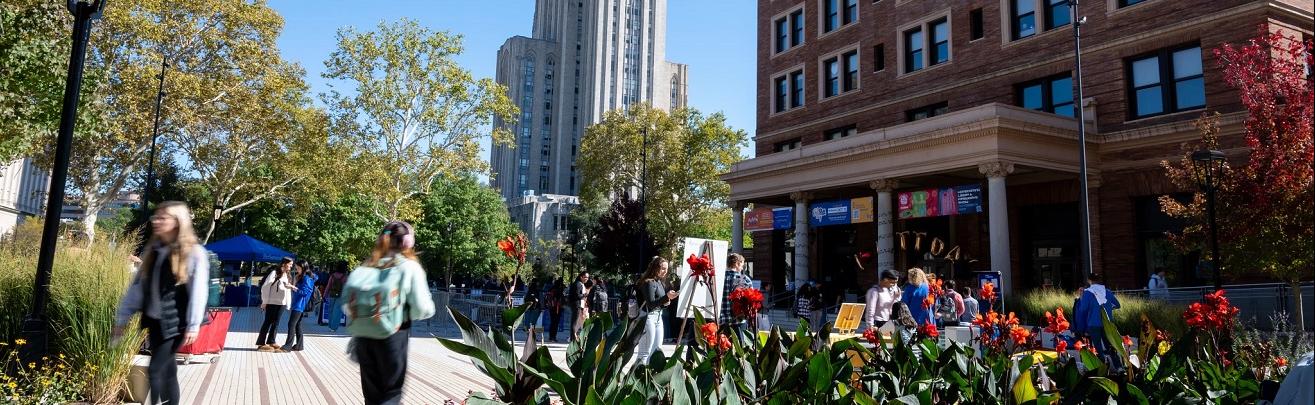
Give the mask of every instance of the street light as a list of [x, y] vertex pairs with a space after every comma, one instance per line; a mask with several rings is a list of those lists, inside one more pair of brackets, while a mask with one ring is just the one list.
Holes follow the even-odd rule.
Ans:
[[641, 158], [640, 194], [639, 198], [640, 208], [640, 231], [637, 238], [639, 242], [638, 250], [639, 254], [638, 269], [641, 274], [645, 269], [646, 263], [647, 213], [646, 198], [647, 148], [648, 132], [650, 124], [645, 123], [641, 130], [641, 146], [640, 150]]
[[63, 205], [67, 175], [77, 114], [84, 63], [92, 20], [100, 18], [106, 0], [68, 0], [67, 7], [75, 18], [72, 33], [72, 46], [63, 101], [49, 188], [49, 192], [35, 277], [31, 310], [24, 322], [22, 334], [29, 343], [24, 354], [27, 359], [35, 359], [46, 353], [49, 327], [45, 312], [49, 298], [53, 261], [59, 233], [60, 215]]
[[1084, 98], [1083, 94], [1080, 37], [1080, 28], [1086, 21], [1085, 17], [1080, 17], [1078, 10], [1078, 0], [1069, 0], [1068, 4], [1070, 9], [1071, 21], [1073, 28], [1075, 75], [1074, 84], [1076, 88], [1077, 99], [1075, 103], [1078, 126], [1079, 162], [1079, 192], [1080, 196], [1079, 207], [1081, 215], [1082, 270], [1086, 276], [1090, 276], [1094, 268], [1091, 239], [1090, 210], [1088, 187], [1088, 179], [1087, 156], [1084, 110], [1083, 102]]
[[1211, 255], [1211, 264], [1215, 289], [1222, 289], [1222, 284], [1220, 274], [1220, 257], [1218, 239], [1218, 229], [1216, 213], [1216, 191], [1218, 187], [1218, 179], [1225, 167], [1226, 162], [1224, 153], [1218, 150], [1202, 149], [1192, 153], [1191, 157], [1193, 164], [1193, 176], [1199, 186], [1206, 194], [1207, 210]]
[[[161, 68], [158, 78], [157, 97], [154, 108], [153, 127], [149, 152], [145, 186], [141, 198], [141, 209], [143, 212], [143, 218], [148, 218], [151, 214], [149, 205], [149, 201], [155, 180], [155, 166], [158, 134], [160, 125], [162, 101], [165, 94], [163, 87], [167, 70], [169, 66], [166, 55], [162, 54]], [[149, 240], [149, 226], [143, 227], [142, 249], [145, 249], [145, 241]]]

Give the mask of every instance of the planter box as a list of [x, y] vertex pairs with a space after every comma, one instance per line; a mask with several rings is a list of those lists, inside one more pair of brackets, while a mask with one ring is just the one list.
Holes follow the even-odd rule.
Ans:
[[147, 378], [147, 370], [150, 359], [150, 356], [138, 355], [134, 355], [132, 362], [132, 368], [127, 377], [127, 385], [125, 388], [122, 399], [126, 402], [134, 402], [143, 403], [147, 401], [147, 395], [149, 390], [149, 386]]

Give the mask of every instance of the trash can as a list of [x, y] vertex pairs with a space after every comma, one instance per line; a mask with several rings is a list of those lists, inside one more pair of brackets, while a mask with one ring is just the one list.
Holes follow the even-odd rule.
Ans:
[[209, 286], [207, 306], [212, 307], [216, 307], [221, 305], [222, 293], [221, 295], [222, 285], [221, 287], [222, 278], [212, 278]]

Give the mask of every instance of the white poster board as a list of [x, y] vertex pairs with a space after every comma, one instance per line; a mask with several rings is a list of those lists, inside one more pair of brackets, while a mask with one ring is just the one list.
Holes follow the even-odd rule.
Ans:
[[[676, 305], [676, 316], [680, 318], [693, 318], [696, 310], [702, 313], [705, 318], [712, 318], [722, 299], [721, 295], [723, 288], [727, 257], [729, 253], [729, 242], [725, 241], [694, 238], [684, 238], [681, 243], [681, 255], [678, 262], [672, 263], [680, 282], [681, 289]], [[715, 270], [715, 277], [712, 285], [700, 284], [689, 279], [690, 269], [686, 261], [690, 255], [701, 256], [707, 254]]]

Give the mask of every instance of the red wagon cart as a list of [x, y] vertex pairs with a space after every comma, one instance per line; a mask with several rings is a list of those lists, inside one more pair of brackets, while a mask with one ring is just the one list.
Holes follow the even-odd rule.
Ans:
[[232, 308], [224, 307], [208, 308], [197, 338], [193, 344], [180, 346], [176, 359], [180, 364], [193, 363], [217, 362], [225, 344], [226, 339], [232, 316]]

